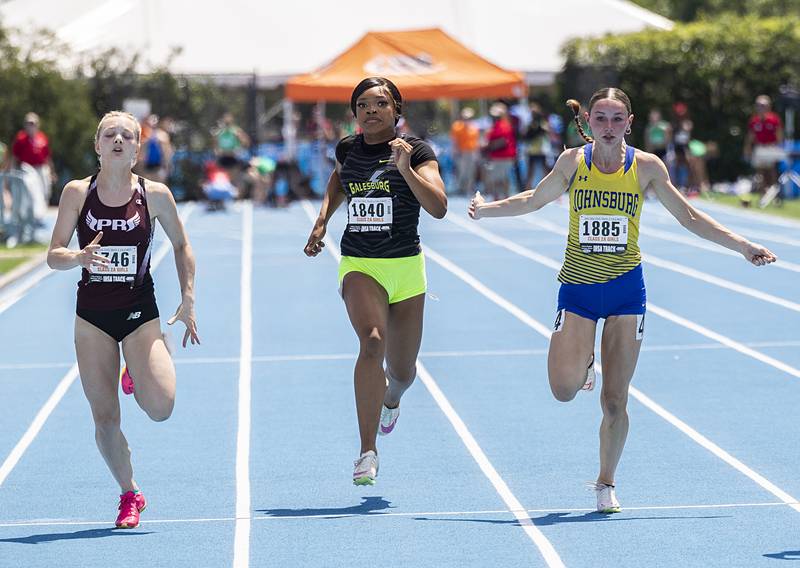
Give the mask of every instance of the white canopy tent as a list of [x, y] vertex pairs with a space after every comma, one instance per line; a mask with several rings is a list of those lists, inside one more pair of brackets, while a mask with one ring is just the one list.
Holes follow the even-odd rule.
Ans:
[[175, 46], [182, 50], [169, 67], [176, 74], [217, 76], [221, 80], [236, 82], [257, 77], [259, 86], [270, 87], [282, 84], [289, 76], [317, 69], [358, 40], [366, 32], [438, 27], [486, 59], [506, 69], [524, 72], [529, 85], [550, 85], [564, 62], [559, 49], [573, 37], [637, 31], [645, 28], [670, 29], [672, 22], [625, 0], [509, 0], [494, 4], [481, 0], [430, 0], [413, 10], [392, 3], [366, 5], [355, 0], [301, 0], [287, 1], [229, 0], [203, 3], [189, 0], [0, 0], [0, 16], [4, 25], [28, 31], [45, 26], [78, 52], [97, 51], [112, 47], [139, 52], [146, 63], [164, 64]]

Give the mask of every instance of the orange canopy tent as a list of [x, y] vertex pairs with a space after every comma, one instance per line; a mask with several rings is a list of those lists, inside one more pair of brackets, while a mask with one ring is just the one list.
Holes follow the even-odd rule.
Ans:
[[311, 73], [292, 77], [286, 85], [286, 98], [293, 101], [315, 102], [320, 101], [348, 102], [354, 86], [367, 76], [381, 76], [391, 79], [399, 88], [405, 100], [428, 100], [442, 98], [465, 99], [469, 98], [520, 97], [527, 92], [522, 74], [505, 70], [480, 57], [439, 29], [423, 29], [398, 32], [370, 32], [363, 36], [358, 42], [327, 65]]

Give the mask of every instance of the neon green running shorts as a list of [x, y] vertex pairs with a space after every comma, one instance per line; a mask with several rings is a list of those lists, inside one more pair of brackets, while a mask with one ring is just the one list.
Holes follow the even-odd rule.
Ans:
[[341, 295], [343, 278], [350, 272], [358, 272], [366, 274], [378, 282], [387, 292], [389, 304], [397, 303], [426, 292], [427, 286], [424, 255], [421, 253], [415, 256], [395, 258], [373, 258], [342, 256], [339, 266], [338, 277], [340, 294]]

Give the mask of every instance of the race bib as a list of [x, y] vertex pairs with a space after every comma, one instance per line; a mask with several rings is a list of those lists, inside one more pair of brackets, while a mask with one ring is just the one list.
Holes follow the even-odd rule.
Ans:
[[353, 197], [348, 205], [348, 215], [349, 231], [354, 232], [384, 231], [390, 230], [393, 220], [393, 206], [391, 197], [377, 198], [359, 198]]
[[97, 252], [108, 259], [109, 263], [104, 266], [92, 266], [88, 269], [91, 274], [90, 282], [127, 282], [132, 281], [137, 273], [137, 246], [104, 246]]
[[628, 234], [628, 218], [624, 216], [602, 215], [581, 215], [579, 222], [579, 242], [582, 252], [587, 254], [602, 253], [622, 254], [627, 250]]

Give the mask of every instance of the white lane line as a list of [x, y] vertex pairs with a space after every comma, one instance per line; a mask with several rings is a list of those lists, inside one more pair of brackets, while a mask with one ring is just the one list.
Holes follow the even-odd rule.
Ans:
[[418, 375], [442, 411], [451, 423], [464, 444], [485, 475], [489, 480], [509, 510], [519, 522], [526, 534], [537, 547], [544, 558], [548, 566], [553, 567], [565, 566], [560, 557], [550, 542], [534, 524], [529, 515], [491, 463], [463, 421], [450, 403], [424, 365], [418, 359], [417, 364], [417, 371]]
[[749, 478], [796, 511], [800, 513], [800, 505], [797, 500], [764, 477], [752, 469], [668, 411], [631, 385], [629, 391], [638, 401], [674, 426], [689, 437], [695, 442]]
[[236, 484], [235, 525], [233, 568], [245, 568], [249, 567], [251, 499], [249, 463], [250, 459], [251, 415], [252, 341], [252, 267], [253, 245], [253, 211], [251, 202], [245, 202], [242, 213], [242, 249], [240, 333], [241, 337], [238, 400], [238, 422], [235, 475]]
[[[696, 237], [691, 237], [670, 232], [644, 227], [639, 229], [641, 234], [654, 237], [663, 240], [674, 242], [724, 255], [742, 258], [741, 254], [721, 246], [700, 240]], [[800, 264], [779, 259], [771, 265], [777, 268], [800, 273]]]
[[45, 403], [38, 412], [31, 424], [0, 467], [0, 488], [4, 482], [38, 434], [48, 418], [65, 394], [78, 375], [78, 371], [77, 364], [74, 364], [60, 381], [53, 392]]
[[[799, 512], [800, 508], [796, 499], [738, 460], [659, 405], [635, 387], [630, 386], [629, 391], [631, 395], [644, 405], [688, 436], [694, 441], [748, 477], [760, 486], [774, 495], [783, 502]], [[479, 282], [473, 277], [428, 247], [426, 247], [426, 255], [430, 258], [477, 290], [481, 290], [474, 284]], [[537, 326], [530, 325], [529, 320], [534, 319], [529, 316], [523, 319], [517, 315], [521, 310], [506, 300], [501, 303], [496, 300], [496, 294], [490, 295], [483, 294], [490, 300], [516, 317], [521, 321], [544, 336], [549, 338], [551, 334], [550, 330], [542, 331], [543, 325], [537, 322]], [[467, 274], [471, 280], [464, 280], [460, 274]], [[602, 368], [598, 365], [598, 371], [602, 373]], [[455, 267], [457, 271], [450, 270]], [[509, 305], [515, 309], [509, 309]]]
[[[284, 515], [251, 517], [250, 521], [280, 521], [352, 518], [367, 518], [371, 519], [384, 518], [435, 516], [441, 517], [487, 515], [514, 515], [511, 511], [504, 509], [498, 510], [448, 511], [391, 512], [343, 513], [334, 512], [323, 514], [301, 515], [290, 514]], [[625, 506], [625, 511], [703, 510], [769, 507], [784, 507], [788, 505], [783, 502], [758, 502], [754, 503], [737, 503], [690, 505]], [[63, 526], [107, 526], [109, 521], [49, 520], [40, 521], [22, 521], [0, 522], [0, 528]], [[231, 517], [206, 518], [160, 519], [149, 519], [141, 521], [141, 525], [193, 523], [227, 523], [237, 520]], [[586, 508], [550, 508], [546, 509], [528, 509], [524, 511], [529, 514], [578, 513], [594, 513], [596, 509]]]
[[[795, 311], [800, 313], [800, 304], [745, 286], [736, 283], [677, 263], [648, 254], [642, 253], [643, 260], [648, 263], [671, 271], [745, 295]], [[537, 226], [543, 229], [566, 237], [567, 230], [553, 223], [543, 220], [537, 220], [522, 218], [525, 223]], [[469, 222], [462, 218], [452, 218], [448, 218], [460, 227], [470, 230], [475, 227], [468, 227]], [[736, 256], [742, 256], [735, 253]]]
[[[527, 356], [547, 355], [548, 349], [510, 349], [505, 350], [443, 351], [420, 351], [420, 358], [439, 358]], [[276, 362], [354, 360], [358, 357], [356, 353], [331, 353], [327, 354], [252, 356], [252, 363], [265, 362]], [[716, 343], [707, 343], [658, 345], [645, 345], [641, 347], [641, 352], [658, 352], [704, 350], [721, 350], [731, 348], [726, 345]], [[239, 362], [239, 357], [193, 357], [173, 359], [173, 363], [177, 365], [210, 364], [230, 364]], [[38, 363], [0, 364], [0, 370], [58, 369], [71, 367], [72, 362], [55, 362], [53, 363]], [[800, 341], [764, 341], [743, 343], [746, 347], [759, 348], [800, 347]]]
[[[670, 311], [660, 307], [648, 301], [647, 309], [652, 312], [679, 325], [725, 345], [739, 352], [796, 377], [800, 378], [800, 370], [767, 355], [748, 347], [743, 344], [684, 318]], [[534, 253], [525, 247], [473, 225], [468, 220], [457, 217], [446, 217], [453, 223], [478, 236], [490, 242], [555, 270], [560, 270], [560, 264], [550, 258]], [[471, 285], [477, 289], [483, 285], [479, 283]], [[497, 296], [493, 291], [489, 290], [490, 294]], [[459, 267], [455, 269], [462, 272]]]
[[680, 316], [672, 312], [648, 302], [647, 306], [647, 310], [654, 313], [679, 325], [727, 346], [741, 353], [789, 374], [800, 379], [800, 370], [772, 357], [750, 348], [741, 343], [734, 340]]
[[28, 292], [46, 278], [55, 272], [45, 263], [31, 274], [23, 278], [23, 282], [16, 286], [11, 284], [11, 288], [0, 300], [0, 315], [25, 296]]
[[777, 305], [796, 312], [800, 312], [800, 304], [786, 299], [721, 278], [694, 269], [674, 262], [659, 258], [649, 254], [643, 254], [644, 261], [650, 264], [720, 287], [770, 303]]
[[702, 210], [708, 209], [740, 218], [746, 219], [752, 222], [757, 222], [770, 225], [800, 230], [800, 223], [789, 219], [766, 214], [762, 214], [743, 211], [728, 206], [711, 203], [707, 201], [695, 202], [698, 208]]
[[[743, 226], [734, 225], [726, 223], [725, 226], [731, 230], [747, 237], [752, 240], [757, 240], [767, 242], [773, 242], [796, 247], [800, 245], [800, 240], [787, 237], [779, 234], [760, 231]], [[666, 227], [675, 227], [677, 221], [671, 215], [664, 213], [659, 213], [657, 218], [652, 219], [652, 221]]]
[[[534, 525], [522, 506], [499, 475], [461, 419], [424, 366], [418, 359], [417, 364], [417, 373], [434, 399], [451, 423], [468, 450], [500, 496], [520, 523], [526, 533], [542, 554], [548, 566], [552, 568], [563, 567], [563, 563], [552, 545], [540, 531]], [[342, 258], [338, 249], [326, 235], [325, 239], [326, 247], [330, 253], [338, 262]], [[316, 214], [309, 202], [304, 200], [303, 207], [309, 218], [314, 221]]]
[[[73, 364], [58, 384], [48, 399], [38, 412], [31, 424], [0, 467], [0, 487], [39, 433], [45, 422], [61, 400], [71, 385], [78, 376], [78, 369], [77, 364]], [[168, 242], [162, 244], [151, 264], [151, 267], [154, 271], [172, 245]], [[191, 212], [190, 208], [189, 212], [185, 211], [181, 214], [184, 222]]]

